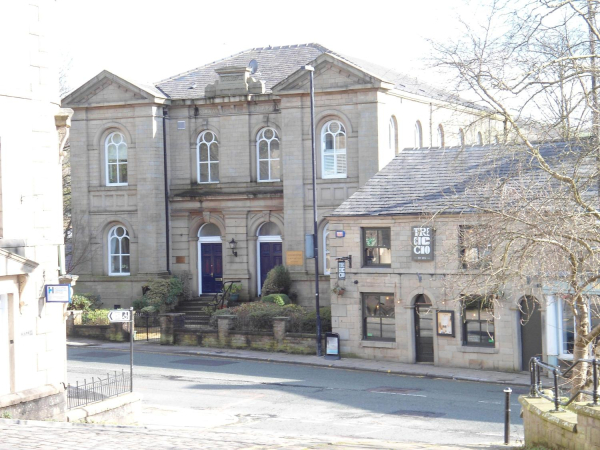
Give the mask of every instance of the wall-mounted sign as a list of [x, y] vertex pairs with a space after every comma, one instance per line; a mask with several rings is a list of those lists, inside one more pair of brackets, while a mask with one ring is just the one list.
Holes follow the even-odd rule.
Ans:
[[335, 230], [335, 237], [337, 238], [341, 238], [345, 237], [345, 231], [341, 230], [337, 230], [336, 232]]
[[412, 241], [412, 261], [433, 261], [434, 257], [434, 231], [433, 227], [421, 226], [414, 226], [412, 229], [412, 233], [411, 237]]
[[45, 285], [45, 294], [46, 302], [69, 303], [71, 300], [71, 289], [69, 284], [62, 285]]
[[345, 261], [343, 260], [338, 260], [338, 279], [343, 280], [347, 279], [346, 278], [345, 265]]
[[437, 336], [448, 336], [455, 337], [454, 324], [454, 311], [437, 311]]
[[287, 265], [300, 266], [304, 264], [303, 252], [301, 251], [287, 251], [286, 254], [286, 263]]

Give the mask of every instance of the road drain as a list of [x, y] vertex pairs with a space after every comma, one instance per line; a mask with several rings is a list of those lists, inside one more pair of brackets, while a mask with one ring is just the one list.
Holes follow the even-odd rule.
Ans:
[[366, 390], [369, 392], [377, 393], [400, 394], [408, 394], [418, 392], [422, 390], [420, 389], [397, 388], [391, 387], [387, 387], [383, 386], [385, 387], [379, 387]]
[[425, 411], [405, 410], [401, 410], [390, 413], [393, 415], [406, 416], [417, 417], [432, 418], [436, 418], [445, 416], [445, 413], [434, 412], [430, 411]]

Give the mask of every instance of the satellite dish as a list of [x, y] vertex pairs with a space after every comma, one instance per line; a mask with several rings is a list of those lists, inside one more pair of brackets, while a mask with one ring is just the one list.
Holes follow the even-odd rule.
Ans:
[[255, 74], [257, 72], [258, 68], [258, 62], [254, 59], [249, 62], [248, 67], [251, 68], [251, 74]]

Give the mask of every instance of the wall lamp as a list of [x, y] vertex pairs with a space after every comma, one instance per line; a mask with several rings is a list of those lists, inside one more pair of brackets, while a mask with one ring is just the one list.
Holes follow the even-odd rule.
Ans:
[[237, 243], [233, 237], [229, 243], [229, 246], [232, 252], [232, 253], [236, 258], [237, 256], [237, 251], [235, 250], [237, 246]]

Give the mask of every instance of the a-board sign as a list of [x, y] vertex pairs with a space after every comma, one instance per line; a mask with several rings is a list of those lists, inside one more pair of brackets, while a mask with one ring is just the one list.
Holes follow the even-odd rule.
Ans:
[[110, 322], [131, 322], [131, 311], [129, 310], [112, 310], [108, 312], [108, 318]]
[[412, 261], [434, 261], [434, 229], [430, 226], [413, 226], [411, 238], [412, 240]]
[[346, 268], [344, 260], [339, 260], [338, 263], [338, 279], [343, 280], [347, 279], [346, 278], [346, 274], [345, 269]]
[[287, 251], [286, 254], [286, 263], [289, 267], [289, 265], [300, 266], [304, 264], [303, 252], [301, 251]]
[[71, 299], [71, 288], [69, 284], [61, 284], [57, 285], [45, 285], [45, 296], [46, 302], [51, 303], [69, 303]]

